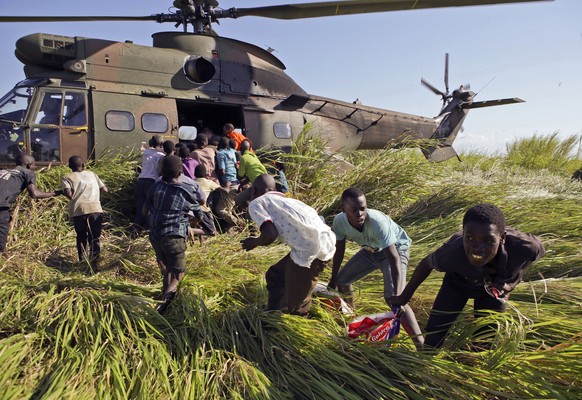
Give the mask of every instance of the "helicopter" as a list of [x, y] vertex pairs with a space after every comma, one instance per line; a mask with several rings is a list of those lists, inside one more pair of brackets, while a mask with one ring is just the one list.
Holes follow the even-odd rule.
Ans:
[[15, 157], [23, 151], [32, 154], [40, 165], [65, 163], [71, 155], [99, 159], [110, 147], [121, 149], [144, 143], [155, 133], [172, 140], [192, 140], [204, 127], [219, 132], [226, 121], [232, 123], [250, 139], [255, 147], [289, 148], [307, 123], [317, 123], [318, 133], [331, 151], [384, 148], [388, 143], [410, 139], [432, 139], [435, 144], [423, 151], [428, 160], [441, 161], [457, 156], [452, 146], [469, 109], [523, 102], [518, 97], [489, 101], [474, 101], [475, 94], [465, 85], [450, 92], [448, 78], [448, 55], [445, 62], [445, 90], [440, 90], [423, 78], [422, 84], [441, 97], [443, 107], [435, 118], [404, 113], [308, 94], [285, 71], [285, 65], [270, 51], [249, 43], [218, 36], [214, 26], [222, 19], [252, 16], [276, 19], [294, 19], [428, 8], [523, 2], [533, 0], [501, 1], [452, 0], [440, 1], [350, 0], [243, 8], [221, 9], [217, 0], [175, 0], [169, 12], [146, 16], [0, 16], [0, 22], [119, 21], [151, 21], [174, 24], [180, 31], [154, 33], [152, 47], [125, 42], [39, 33], [24, 36], [16, 42], [16, 56], [24, 65], [25, 78], [0, 100], [0, 165], [13, 164]]

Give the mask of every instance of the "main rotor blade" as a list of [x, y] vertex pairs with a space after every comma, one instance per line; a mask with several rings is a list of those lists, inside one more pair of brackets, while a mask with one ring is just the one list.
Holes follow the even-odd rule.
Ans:
[[90, 21], [158, 21], [159, 17], [158, 15], [151, 15], [149, 16], [73, 16], [0, 16], [0, 22], [67, 22]]
[[417, 9], [470, 6], [493, 4], [530, 2], [545, 1], [555, 1], [553, 0], [348, 0], [344, 1], [337, 1], [294, 4], [248, 8], [231, 8], [228, 11], [232, 17], [253, 16], [280, 19], [290, 19], [311, 18], [329, 16], [394, 11]]
[[421, 78], [421, 83], [434, 93], [443, 97], [443, 100], [446, 96], [446, 94], [441, 91], [429, 82], [423, 78]]
[[446, 92], [448, 95], [449, 91], [449, 53], [445, 53], [445, 71], [444, 80]]

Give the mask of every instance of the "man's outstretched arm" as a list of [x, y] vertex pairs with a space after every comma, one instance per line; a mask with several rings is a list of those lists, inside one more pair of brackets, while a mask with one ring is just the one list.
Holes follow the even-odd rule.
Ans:
[[345, 253], [346, 240], [344, 239], [342, 240], [336, 240], [336, 250], [333, 257], [331, 276], [328, 287], [335, 289], [337, 285], [336, 282], [337, 276], [339, 272], [340, 267], [344, 257]]
[[53, 197], [57, 196], [63, 193], [62, 190], [60, 190], [52, 192], [45, 192], [41, 191], [37, 188], [35, 184], [31, 183], [27, 186], [27, 190], [31, 198], [36, 199], [41, 199]]

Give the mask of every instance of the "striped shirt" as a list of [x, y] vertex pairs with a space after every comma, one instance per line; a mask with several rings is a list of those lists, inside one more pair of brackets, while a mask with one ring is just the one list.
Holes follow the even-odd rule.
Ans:
[[191, 186], [180, 183], [178, 184], [168, 183], [164, 181], [157, 181], [151, 188], [148, 193], [144, 206], [149, 212], [150, 238], [153, 242], [164, 236], [178, 236], [187, 238], [189, 225], [188, 212], [200, 210], [200, 207], [195, 189]]

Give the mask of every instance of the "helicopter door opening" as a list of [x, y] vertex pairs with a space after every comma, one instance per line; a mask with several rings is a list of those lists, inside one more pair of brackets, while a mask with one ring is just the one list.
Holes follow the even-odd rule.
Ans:
[[43, 92], [39, 108], [31, 125], [29, 142], [31, 154], [38, 163], [59, 162], [66, 162], [71, 155], [80, 155], [85, 161], [89, 155], [87, 118], [86, 107], [86, 96], [84, 92], [78, 92], [68, 91], [64, 92], [54, 91]]
[[244, 134], [245, 131], [244, 120], [242, 107], [219, 104], [210, 104], [193, 101], [177, 100], [177, 105], [179, 124], [181, 126], [195, 127], [199, 135], [203, 130], [210, 129], [216, 135], [221, 134], [223, 126], [227, 123], [231, 123]]

